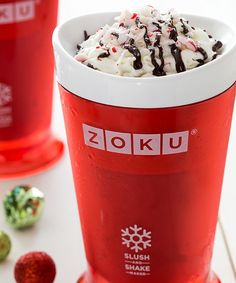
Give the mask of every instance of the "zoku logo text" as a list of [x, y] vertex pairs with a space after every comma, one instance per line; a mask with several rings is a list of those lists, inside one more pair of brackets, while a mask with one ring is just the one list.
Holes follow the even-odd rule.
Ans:
[[33, 19], [35, 16], [35, 1], [31, 0], [26, 0], [28, 1], [24, 1], [13, 3], [6, 3], [0, 4], [0, 24], [11, 24], [11, 23], [27, 21]]
[[87, 146], [106, 151], [110, 152], [117, 153], [132, 155], [167, 155], [174, 154], [183, 153], [188, 151], [189, 131], [185, 131], [173, 133], [155, 134], [136, 134], [116, 132], [102, 129], [83, 124], [84, 141]]

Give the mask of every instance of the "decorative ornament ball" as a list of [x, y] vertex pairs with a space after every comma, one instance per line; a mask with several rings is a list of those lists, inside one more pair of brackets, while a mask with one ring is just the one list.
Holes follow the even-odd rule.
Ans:
[[13, 228], [20, 229], [26, 228], [31, 226], [35, 224], [39, 219], [42, 213], [44, 206], [44, 196], [42, 192], [37, 188], [26, 185], [16, 186], [11, 192], [9, 192], [4, 199], [4, 207], [7, 221]]
[[2, 231], [0, 231], [0, 262], [6, 259], [9, 254], [11, 250], [11, 241], [8, 235]]
[[55, 279], [56, 275], [56, 268], [55, 264], [53, 260], [49, 255], [44, 252], [31, 252], [20, 257], [15, 266], [14, 275], [15, 275], [15, 279], [17, 283], [27, 283], [25, 282], [34, 283], [53, 283]]

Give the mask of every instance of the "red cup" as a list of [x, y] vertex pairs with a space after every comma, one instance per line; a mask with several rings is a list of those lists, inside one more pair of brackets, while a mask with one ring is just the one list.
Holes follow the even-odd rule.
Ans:
[[0, 178], [7, 178], [20, 177], [34, 173], [37, 173], [47, 168], [57, 161], [61, 156], [63, 152], [63, 144], [53, 137], [50, 129], [52, 106], [53, 80], [53, 53], [51, 45], [51, 38], [52, 32], [56, 24], [58, 0], [6, 1], [0, 0], [0, 60], [1, 64], [0, 75]]
[[72, 20], [57, 28], [54, 34], [54, 46], [61, 97], [80, 215], [88, 266], [88, 270], [78, 282], [89, 283], [151, 283], [213, 283], [220, 282], [211, 270], [211, 262], [225, 162], [235, 96], [235, 82], [236, 36], [230, 27], [219, 21], [203, 17], [184, 15], [195, 25], [207, 28], [213, 36], [223, 40], [225, 47], [223, 53], [218, 59], [196, 69], [179, 74], [155, 78], [127, 78], [115, 76], [90, 69], [73, 59], [76, 49], [76, 43], [82, 41], [83, 30], [87, 29], [89, 33], [95, 32], [99, 26], [111, 22], [116, 14], [109, 13], [84, 16]]

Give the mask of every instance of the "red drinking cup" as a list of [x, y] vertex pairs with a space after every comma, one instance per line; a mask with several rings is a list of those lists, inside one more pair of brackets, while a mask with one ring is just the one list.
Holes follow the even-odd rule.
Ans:
[[79, 209], [88, 266], [88, 270], [79, 281], [85, 283], [209, 283], [220, 282], [211, 269], [211, 262], [226, 155], [235, 96], [235, 82], [236, 36], [230, 27], [219, 21], [203, 17], [185, 15], [193, 24], [207, 29], [214, 37], [222, 40], [225, 46], [223, 54], [213, 61], [196, 69], [179, 74], [156, 78], [126, 78], [103, 73], [89, 68], [73, 59], [77, 43], [82, 41], [83, 30], [86, 29], [90, 34], [96, 31], [98, 27], [111, 22], [116, 14], [108, 13], [83, 16], [69, 21], [56, 29], [54, 36], [54, 46], [58, 78]]
[[41, 171], [56, 162], [61, 156], [63, 152], [63, 144], [53, 136], [50, 129], [52, 106], [53, 78], [53, 51], [51, 45], [51, 35], [56, 24], [58, 0], [0, 0], [0, 62], [1, 66], [0, 71], [0, 178], [5, 178], [20, 177]]

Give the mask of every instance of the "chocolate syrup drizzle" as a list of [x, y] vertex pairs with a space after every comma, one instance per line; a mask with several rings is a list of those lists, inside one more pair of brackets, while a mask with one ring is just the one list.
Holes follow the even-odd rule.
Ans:
[[202, 59], [198, 59], [196, 60], [199, 64], [196, 66], [199, 67], [205, 64], [205, 61]]
[[110, 52], [108, 49], [107, 51], [100, 54], [97, 58], [98, 60], [104, 58], [106, 58], [110, 56]]
[[164, 64], [163, 51], [162, 47], [159, 47], [159, 56], [161, 60], [161, 65], [158, 64], [155, 57], [155, 50], [154, 48], [150, 50], [151, 54], [151, 60], [154, 67], [153, 74], [155, 76], [165, 76], [166, 74], [164, 70], [163, 71], [164, 67]]
[[151, 23], [158, 28], [159, 31], [160, 29], [160, 32], [162, 28], [159, 23], [153, 22]]
[[119, 38], [119, 34], [115, 32], [113, 32], [110, 34], [114, 36], [118, 39]]
[[137, 70], [142, 69], [143, 66], [141, 58], [141, 54], [139, 50], [134, 44], [134, 39], [131, 39], [129, 44], [125, 45], [124, 44], [124, 48], [128, 50], [135, 58], [135, 60], [133, 64], [134, 69]]
[[88, 63], [87, 66], [95, 70], [98, 70], [90, 63]]
[[183, 34], [185, 34], [185, 35], [189, 33], [189, 30], [185, 24], [183, 20], [184, 19], [180, 19], [181, 24], [182, 22]]
[[140, 23], [141, 24], [140, 18], [138, 17], [136, 17], [135, 22], [135, 23], [138, 28]]
[[161, 34], [157, 34], [156, 36], [156, 40], [154, 44], [154, 47], [159, 47], [161, 38]]
[[176, 42], [178, 38], [178, 33], [175, 27], [173, 26], [169, 26], [173, 29], [170, 31], [170, 36], [168, 37]]
[[216, 52], [223, 47], [223, 43], [221, 41], [217, 41], [213, 47], [212, 48], [213, 51]]
[[84, 39], [85, 41], [89, 39], [90, 35], [89, 36], [86, 30], [84, 30]]
[[216, 59], [218, 55], [219, 54], [214, 54], [212, 58], [212, 61]]
[[173, 45], [170, 45], [171, 51], [171, 53], [175, 60], [176, 64], [176, 70], [178, 73], [186, 71], [186, 68], [184, 63], [182, 59], [181, 52], [175, 44], [171, 44]]
[[199, 47], [197, 49], [198, 53], [199, 52], [203, 55], [203, 59], [204, 61], [208, 59], [208, 54], [207, 53], [203, 48]]
[[145, 29], [144, 39], [147, 49], [151, 44], [151, 43], [150, 39], [148, 35], [148, 31], [146, 26], [145, 25], [141, 25], [140, 28], [141, 29]]

